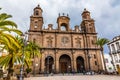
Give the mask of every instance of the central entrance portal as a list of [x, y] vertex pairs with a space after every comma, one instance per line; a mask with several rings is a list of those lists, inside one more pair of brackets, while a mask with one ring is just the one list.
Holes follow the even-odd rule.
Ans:
[[66, 73], [71, 71], [71, 60], [69, 56], [64, 54], [64, 55], [61, 56], [59, 60], [60, 63], [59, 64], [60, 72], [62, 73]]

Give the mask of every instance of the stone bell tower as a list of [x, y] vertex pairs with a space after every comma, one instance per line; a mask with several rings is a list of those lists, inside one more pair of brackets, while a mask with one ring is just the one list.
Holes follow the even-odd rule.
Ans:
[[32, 16], [30, 16], [30, 29], [28, 30], [34, 31], [38, 31], [42, 30], [43, 22], [44, 24], [42, 14], [43, 10], [41, 9], [39, 5], [38, 6], [34, 8], [34, 11]]
[[85, 9], [84, 10], [82, 14], [82, 19], [81, 26], [82, 32], [91, 33], [96, 33], [95, 29], [94, 20], [91, 18], [90, 13], [90, 12]]
[[60, 31], [69, 31], [70, 29], [69, 23], [70, 19], [67, 13], [66, 17], [64, 13], [62, 14], [64, 15], [60, 15], [60, 13], [58, 19], [57, 17], [58, 29]]

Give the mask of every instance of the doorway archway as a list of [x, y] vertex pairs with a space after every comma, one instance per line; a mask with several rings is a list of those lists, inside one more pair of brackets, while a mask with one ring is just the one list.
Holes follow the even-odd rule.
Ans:
[[85, 69], [84, 63], [84, 59], [80, 56], [78, 56], [76, 60], [77, 66], [77, 72], [82, 73]]
[[64, 73], [71, 72], [71, 58], [67, 55], [65, 54], [61, 56], [59, 60], [59, 69], [61, 73]]
[[45, 66], [45, 71], [48, 73], [52, 73], [53, 71], [54, 61], [53, 57], [49, 56], [47, 56], [45, 60], [45, 64], [46, 68]]

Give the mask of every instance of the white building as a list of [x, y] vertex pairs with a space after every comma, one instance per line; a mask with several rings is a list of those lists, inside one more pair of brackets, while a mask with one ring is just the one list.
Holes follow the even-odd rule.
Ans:
[[105, 54], [104, 56], [106, 65], [106, 68], [108, 72], [115, 72], [115, 70], [112, 63], [111, 64], [112, 61], [111, 56], [109, 54]]
[[118, 72], [117, 67], [120, 67], [120, 36], [117, 36], [113, 38], [108, 44], [108, 46], [110, 51], [109, 55], [110, 54], [112, 61], [113, 64], [116, 70], [116, 72], [117, 70]]

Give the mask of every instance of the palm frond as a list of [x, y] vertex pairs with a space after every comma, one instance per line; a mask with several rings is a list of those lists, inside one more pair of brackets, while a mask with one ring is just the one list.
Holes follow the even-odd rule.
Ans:
[[0, 22], [0, 26], [12, 26], [13, 28], [13, 25], [16, 29], [17, 27], [16, 23], [15, 23], [12, 21], [7, 20], [5, 21]]

